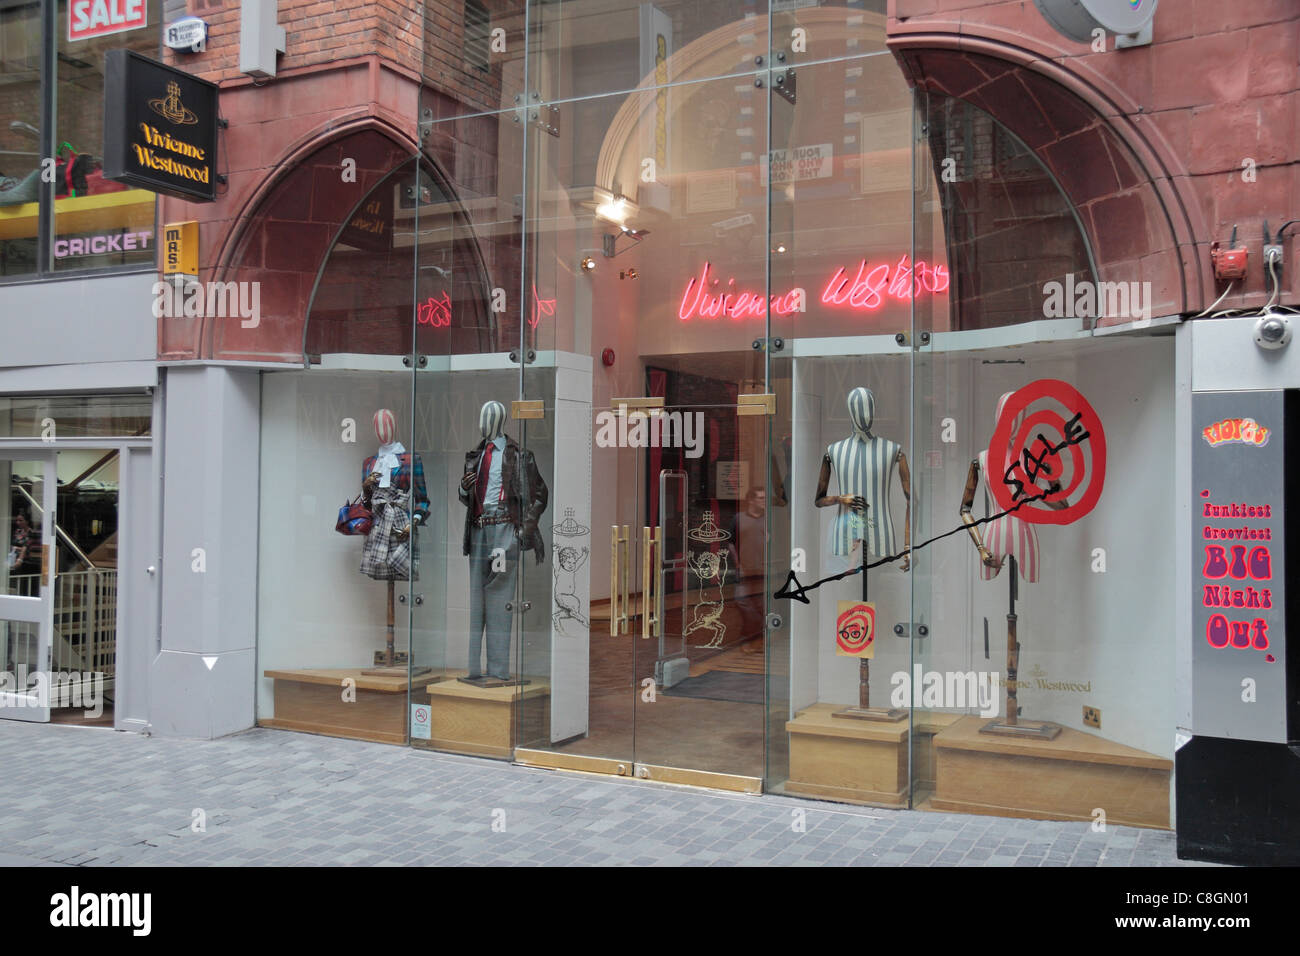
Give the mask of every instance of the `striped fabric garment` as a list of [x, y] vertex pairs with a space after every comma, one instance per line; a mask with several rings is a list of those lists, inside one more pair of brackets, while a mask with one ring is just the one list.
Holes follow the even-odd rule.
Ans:
[[827, 449], [838, 494], [861, 495], [869, 505], [865, 518], [844, 505], [839, 505], [832, 529], [831, 551], [836, 555], [850, 555], [859, 539], [864, 541], [872, 558], [895, 554], [895, 533], [889, 506], [889, 492], [901, 445], [868, 433], [867, 438], [856, 432], [853, 436], [831, 444]]
[[[983, 539], [989, 552], [996, 557], [1014, 556], [1018, 564], [1022, 579], [1031, 583], [1037, 583], [1039, 567], [1039, 546], [1034, 526], [1013, 514], [997, 517], [985, 526]], [[992, 500], [988, 488], [988, 482], [998, 480], [1000, 475], [991, 474], [988, 467], [988, 451], [984, 450], [979, 453], [979, 466], [985, 482], [984, 491], [986, 514], [994, 514], [1001, 510]], [[999, 572], [980, 563], [980, 573], [982, 580], [993, 580]]]

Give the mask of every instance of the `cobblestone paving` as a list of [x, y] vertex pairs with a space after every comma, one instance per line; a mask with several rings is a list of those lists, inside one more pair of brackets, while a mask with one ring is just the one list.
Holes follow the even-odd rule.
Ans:
[[[0, 721], [0, 864], [88, 865], [397, 864], [717, 866], [784, 865], [1178, 866], [1173, 832], [1110, 826], [1098, 834], [1086, 823], [1041, 822], [954, 814], [880, 810], [768, 795], [754, 797], [547, 771], [403, 748], [261, 729], [209, 742], [158, 738], [104, 730]], [[207, 826], [203, 833], [191, 828], [200, 811]]]

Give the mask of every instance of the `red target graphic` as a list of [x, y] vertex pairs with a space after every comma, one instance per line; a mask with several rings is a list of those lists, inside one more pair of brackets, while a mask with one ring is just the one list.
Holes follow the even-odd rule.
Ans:
[[837, 654], [848, 656], [871, 656], [870, 652], [875, 636], [875, 609], [873, 604], [857, 602], [840, 602], [840, 609], [836, 623], [836, 634]]
[[[1090, 513], [1098, 502], [1105, 482], [1106, 444], [1102, 421], [1088, 401], [1072, 386], [1060, 380], [1044, 379], [1028, 384], [1012, 394], [1002, 412], [989, 445], [987, 482], [1000, 511], [1015, 510], [1015, 516], [1034, 524], [1069, 524]], [[1055, 481], [1061, 483], [1058, 491], [1049, 490]]]

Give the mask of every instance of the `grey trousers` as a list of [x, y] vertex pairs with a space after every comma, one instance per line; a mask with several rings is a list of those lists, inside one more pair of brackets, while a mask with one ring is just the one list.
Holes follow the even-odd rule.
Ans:
[[[468, 648], [468, 677], [482, 676], [482, 645], [485, 630], [487, 646], [487, 676], [504, 680], [510, 679], [510, 656], [513, 615], [506, 607], [515, 597], [519, 551], [514, 526], [508, 522], [471, 529], [470, 580], [470, 632]], [[493, 570], [494, 563], [505, 570]], [[497, 549], [501, 552], [494, 558], [493, 552]]]

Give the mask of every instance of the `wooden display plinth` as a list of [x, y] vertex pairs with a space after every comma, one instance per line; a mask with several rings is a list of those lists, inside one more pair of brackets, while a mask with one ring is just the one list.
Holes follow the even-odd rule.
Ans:
[[908, 721], [890, 722], [848, 720], [833, 716], [843, 705], [818, 703], [797, 713], [786, 725], [790, 743], [790, 777], [784, 788], [786, 793], [897, 808], [906, 806], [909, 726]]
[[[274, 717], [258, 720], [260, 726], [387, 743], [405, 744], [408, 718], [407, 695], [407, 679], [405, 675], [365, 676], [361, 668], [344, 669], [266, 670], [263, 676], [274, 679]], [[426, 674], [411, 679], [412, 688], [417, 692], [430, 682], [443, 679], [441, 675]], [[354, 679], [355, 701], [344, 701], [344, 680]]]
[[437, 750], [508, 759], [512, 757], [516, 741], [514, 736], [520, 709], [526, 709], [530, 736], [549, 741], [549, 682], [529, 677], [530, 684], [480, 687], [453, 679], [445, 680], [427, 687], [430, 709], [430, 739], [413, 739], [413, 745]]
[[1094, 809], [1104, 809], [1107, 823], [1169, 829], [1170, 822], [1169, 801], [1172, 761], [1089, 734], [1066, 728], [1053, 741], [991, 736], [979, 732], [986, 719], [968, 715], [935, 735], [936, 789], [930, 804], [934, 809], [1032, 819], [1094, 820]]
[[962, 714], [916, 710], [913, 715], [913, 743], [912, 770], [916, 791], [921, 792], [934, 791], [937, 776], [934, 742], [935, 736], [966, 716]]

